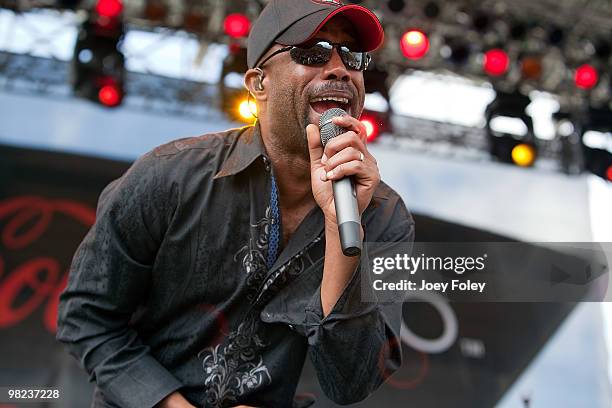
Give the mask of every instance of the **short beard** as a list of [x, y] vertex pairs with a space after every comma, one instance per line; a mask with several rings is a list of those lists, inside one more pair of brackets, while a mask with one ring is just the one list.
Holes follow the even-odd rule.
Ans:
[[[295, 122], [293, 118], [297, 117], [297, 115], [293, 116], [285, 115], [279, 113], [272, 116], [277, 118], [272, 126], [274, 136], [272, 142], [279, 153], [286, 157], [297, 156], [309, 160], [309, 153], [306, 129], [301, 129], [299, 124]], [[307, 109], [303, 114], [303, 123], [307, 125], [309, 122], [309, 113]], [[283, 113], [287, 113], [286, 109]]]
[[[301, 143], [304, 156], [305, 157], [309, 159], [310, 158], [310, 154], [308, 144], [308, 140], [306, 128], [305, 127], [302, 131]], [[308, 124], [305, 126], [308, 126], [309, 122], [309, 114], [307, 109], [304, 113], [303, 119], [303, 123]]]

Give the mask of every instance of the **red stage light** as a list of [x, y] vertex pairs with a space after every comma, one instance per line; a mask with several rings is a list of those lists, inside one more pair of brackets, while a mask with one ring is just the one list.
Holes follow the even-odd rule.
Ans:
[[542, 73], [542, 64], [540, 58], [536, 57], [525, 57], [521, 62], [521, 71], [524, 78], [533, 80], [537, 80], [541, 77]]
[[242, 14], [238, 13], [234, 14], [227, 15], [224, 21], [224, 29], [225, 33], [231, 37], [236, 38], [245, 37], [249, 34], [250, 28], [250, 20], [246, 16]]
[[117, 18], [110, 18], [106, 16], [99, 16], [96, 20], [96, 25], [95, 29], [97, 34], [103, 35], [107, 35], [113, 32], [119, 31], [121, 23]]
[[365, 126], [366, 130], [367, 141], [368, 143], [374, 141], [377, 137], [379, 133], [379, 126], [377, 122], [372, 118], [366, 116], [364, 117], [362, 116], [361, 120], [360, 118], [361, 123]]
[[163, 1], [157, 0], [146, 0], [143, 14], [146, 19], [160, 22], [165, 20], [167, 16], [168, 11], [168, 7]]
[[426, 35], [422, 32], [418, 30], [409, 30], [402, 35], [400, 42], [400, 47], [403, 54], [406, 58], [416, 60], [421, 58], [425, 56], [429, 49], [429, 41]]
[[98, 93], [98, 98], [101, 103], [106, 106], [111, 107], [117, 106], [121, 101], [122, 97], [121, 92], [116, 85], [112, 84], [110, 85], [106, 85], [102, 87]]
[[121, 0], [98, 0], [95, 9], [98, 15], [109, 18], [115, 18], [120, 15], [123, 9], [123, 5]]
[[504, 50], [500, 49], [491, 49], [485, 53], [483, 65], [483, 68], [486, 73], [493, 76], [499, 76], [504, 74], [507, 72], [509, 65], [509, 59], [508, 55]]
[[594, 87], [597, 83], [598, 79], [598, 75], [597, 71], [592, 65], [584, 64], [577, 68], [575, 74], [574, 80], [577, 87], [583, 89], [590, 89]]

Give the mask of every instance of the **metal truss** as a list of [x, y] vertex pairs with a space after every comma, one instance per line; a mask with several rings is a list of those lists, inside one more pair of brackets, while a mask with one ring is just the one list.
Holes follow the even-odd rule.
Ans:
[[[441, 156], [458, 158], [462, 159], [487, 161], [491, 160], [487, 136], [485, 129], [476, 127], [470, 127], [401, 115], [395, 115], [392, 119], [394, 131], [389, 139], [389, 143], [395, 144], [415, 150], [431, 153]], [[561, 139], [557, 138], [551, 140], [537, 139], [538, 151], [538, 160], [544, 159], [545, 163], [544, 167], [555, 170], [561, 170]]]
[[[9, 36], [18, 28], [30, 47], [19, 52], [0, 51], [0, 91], [11, 93], [32, 94], [47, 97], [72, 98], [70, 82], [70, 57], [59, 51], [53, 39], [68, 30], [76, 31], [77, 26], [88, 17], [83, 10], [75, 12], [61, 12], [57, 10], [39, 10], [38, 13], [50, 13], [60, 17], [58, 25], [50, 32], [42, 32], [29, 19], [27, 13], [13, 12], [12, 27], [0, 27], [0, 35]], [[158, 48], [162, 46], [165, 38], [177, 35], [177, 27], [155, 25], [141, 18], [141, 10], [146, 1], [127, 1], [126, 2], [126, 21], [129, 29], [154, 31], [160, 34], [159, 40], [136, 52], [129, 53], [125, 56], [132, 61], [140, 61], [145, 73], [128, 72], [126, 80], [126, 97], [121, 109], [135, 109], [164, 114], [196, 116], [205, 120], [216, 120], [224, 116], [219, 107], [219, 85], [158, 75], [147, 69], [148, 57]], [[394, 115], [391, 119], [395, 130], [393, 134], [380, 138], [380, 144], [388, 143], [403, 149], [469, 160], [491, 160], [488, 150], [487, 136], [484, 129], [467, 127], [404, 116]], [[544, 22], [552, 19], [557, 24], [564, 24], [563, 18], [569, 19], [575, 9], [587, 3], [591, 6], [580, 18], [580, 25], [592, 23], [594, 27], [599, 27], [612, 20], [610, 0], [578, 0], [564, 1], [548, 0], [540, 2], [518, 0], [504, 3], [518, 15], [525, 12]], [[228, 12], [248, 10], [248, 14], [255, 15], [265, 2], [256, 2], [208, 0], [201, 2], [209, 15], [206, 30], [199, 34], [182, 31], [178, 34], [198, 40], [200, 50], [197, 57], [202, 57], [208, 45], [225, 41], [220, 37], [222, 17]], [[539, 158], [547, 162], [546, 167], [561, 171], [562, 139], [537, 140]], [[395, 35], [402, 26], [386, 10], [383, 14], [383, 21], [391, 36]], [[384, 49], [380, 56], [387, 66], [396, 68], [394, 77], [406, 71], [405, 61], [388, 61]], [[171, 12], [177, 15], [183, 12], [188, 2], [184, 0], [169, 0]], [[478, 8], [490, 2], [481, 3], [466, 1], [460, 3], [468, 9]], [[581, 98], [572, 98], [572, 105], [583, 105], [586, 101]], [[382, 7], [380, 2], [370, 3], [366, 0], [364, 4], [373, 8]], [[553, 16], [544, 16], [549, 10], [560, 10]], [[438, 22], [441, 29], [446, 30], [444, 22]], [[418, 0], [414, 6], [418, 6], [425, 1]]]
[[[412, 69], [436, 72], [447, 71], [454, 72], [477, 81], [493, 82], [497, 88], [508, 91], [518, 88], [538, 89], [559, 95], [568, 105], [591, 103], [598, 105], [610, 104], [610, 75], [604, 67], [600, 71], [600, 82], [590, 93], [577, 90], [573, 83], [571, 70], [579, 64], [592, 58], [593, 43], [602, 39], [609, 39], [609, 29], [612, 25], [612, 0], [467, 0], [441, 3], [441, 15], [434, 21], [427, 21], [419, 14], [428, 0], [416, 0], [400, 13], [392, 13], [384, 1], [364, 0], [363, 4], [377, 11], [383, 21], [388, 38], [399, 38], [408, 26], [427, 28], [431, 42], [430, 53], [419, 61], [406, 61], [395, 41], [389, 41], [376, 53], [375, 58], [389, 73], [388, 86], [400, 75]], [[190, 36], [198, 42], [200, 50], [195, 58], [196, 62], [205, 54], [208, 44], [231, 42], [223, 33], [223, 17], [229, 13], [242, 12], [254, 18], [266, 1], [223, 0], [125, 0], [125, 21], [129, 30], [154, 31], [160, 34], [158, 44], [153, 43], [146, 51], [154, 52], [161, 47], [164, 39], [178, 34]], [[516, 60], [522, 52], [535, 53], [541, 57], [548, 71], [538, 80], [522, 80], [519, 64], [512, 64], [507, 75], [499, 78], [489, 78], [482, 71], [481, 51], [498, 42], [506, 44], [512, 59]], [[53, 37], [62, 31], [61, 25], [52, 33], [39, 33], [21, 9], [9, 23], [29, 35], [32, 48], [38, 49], [46, 44], [52, 49], [47, 56], [53, 57]], [[83, 1], [77, 12], [61, 12], [56, 9], [32, 9], [40, 0], [21, 0], [22, 7], [40, 13], [55, 13], [61, 16], [65, 28], [75, 29], [87, 16], [86, 6], [90, 3]], [[464, 64], [454, 65], [441, 55], [447, 39], [467, 42], [470, 46], [469, 58]], [[479, 10], [487, 11], [498, 24], [487, 33], [477, 33], [471, 26], [468, 15]], [[510, 39], [507, 32], [513, 22], [531, 23], [536, 20], [540, 30], [532, 30], [529, 40], [515, 41]], [[200, 32], [187, 32], [182, 29], [184, 14], [195, 7], [204, 15]], [[144, 13], [149, 2], [164, 3], [168, 8], [164, 21], [146, 20]], [[564, 28], [566, 40], [562, 47], [551, 47], [546, 40], [546, 30], [554, 25]], [[11, 28], [2, 28], [0, 23], [0, 35], [11, 36]], [[147, 59], [146, 52], [125, 57]], [[464, 15], [467, 21], [458, 22], [458, 15]], [[24, 49], [24, 53], [41, 56], [28, 50]]]
[[[218, 120], [225, 117], [219, 109], [219, 85], [165, 77], [156, 75], [128, 72], [126, 83], [126, 97], [123, 104], [119, 109], [132, 109], [168, 115], [182, 115], [200, 118], [204, 120]], [[488, 151], [487, 136], [484, 129], [439, 122], [401, 115], [392, 115], [391, 120], [395, 132], [379, 138], [379, 144], [408, 151], [418, 152], [456, 159], [475, 161], [490, 161], [491, 157]], [[68, 79], [70, 75], [70, 62], [5, 52], [0, 52], [0, 92], [36, 95], [43, 97], [60, 98], [72, 98], [72, 91]], [[538, 154], [547, 169], [560, 171], [560, 142], [556, 140], [538, 141]]]
[[[173, 115], [197, 116], [206, 120], [213, 120], [222, 117], [222, 113], [217, 109], [218, 97], [218, 86], [199, 82], [164, 77], [156, 75], [128, 72], [126, 82], [126, 97], [121, 108], [136, 109], [158, 113]], [[43, 97], [62, 98], [72, 98], [72, 90], [68, 80], [70, 76], [70, 63], [63, 61], [5, 52], [0, 52], [0, 92], [35, 95]]]

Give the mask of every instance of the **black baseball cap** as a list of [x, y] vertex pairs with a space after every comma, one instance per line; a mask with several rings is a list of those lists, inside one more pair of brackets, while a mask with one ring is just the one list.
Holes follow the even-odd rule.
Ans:
[[271, 46], [275, 43], [283, 45], [296, 45], [304, 43], [316, 35], [321, 28], [333, 17], [340, 14], [347, 18], [354, 26], [357, 32], [359, 44], [362, 51], [371, 51], [376, 49], [384, 42], [384, 33], [380, 22], [374, 13], [365, 7], [354, 4], [345, 5], [339, 0], [270, 0], [259, 16], [252, 27], [248, 38], [247, 53], [248, 68], [253, 68]]

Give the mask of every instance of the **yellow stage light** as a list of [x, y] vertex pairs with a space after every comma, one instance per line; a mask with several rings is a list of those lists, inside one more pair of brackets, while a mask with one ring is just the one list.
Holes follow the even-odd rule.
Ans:
[[536, 158], [536, 152], [533, 146], [524, 143], [520, 143], [515, 146], [512, 150], [511, 155], [513, 162], [517, 165], [523, 167], [527, 167], [532, 166]]
[[247, 122], [252, 122], [255, 118], [256, 113], [257, 115], [257, 107], [255, 101], [245, 99], [240, 102], [238, 109], [239, 114], [241, 119]]

